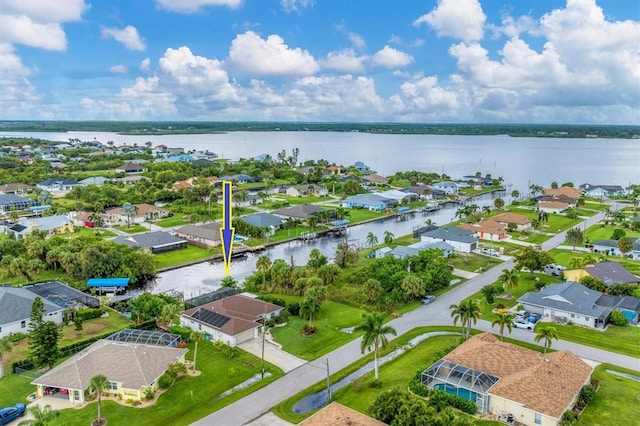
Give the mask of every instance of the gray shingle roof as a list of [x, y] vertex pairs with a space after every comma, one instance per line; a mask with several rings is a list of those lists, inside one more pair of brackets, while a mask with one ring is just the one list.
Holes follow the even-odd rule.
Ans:
[[191, 224], [185, 225], [175, 230], [176, 233], [206, 239], [212, 241], [220, 241], [220, 224], [214, 222], [210, 224], [196, 226]]
[[238, 218], [249, 224], [260, 228], [273, 226], [274, 227], [279, 227], [284, 222], [281, 218], [268, 213], [260, 212], [262, 213], [257, 213]]
[[306, 219], [313, 215], [318, 215], [323, 209], [317, 206], [309, 204], [301, 204], [303, 205], [298, 205], [273, 211], [272, 213], [276, 215]]
[[597, 304], [598, 299], [602, 296], [602, 292], [592, 290], [576, 282], [569, 281], [558, 284], [552, 284], [544, 288], [539, 292], [531, 292], [527, 293], [517, 300], [521, 303], [544, 307], [556, 310], [603, 319], [610, 313], [611, 309]]
[[[7, 324], [29, 319], [33, 302], [39, 296], [28, 290], [22, 288], [6, 287], [0, 287], [0, 326]], [[64, 309], [47, 300], [42, 298], [46, 314], [63, 310]]]
[[164, 246], [181, 243], [185, 241], [166, 232], [160, 231], [128, 236], [119, 236], [113, 240], [114, 243], [125, 244], [134, 247], [148, 248]]
[[346, 198], [342, 203], [358, 204], [372, 206], [379, 206], [380, 204], [384, 204], [395, 203], [395, 200], [376, 194], [368, 193], [359, 194]]
[[422, 235], [427, 237], [434, 238], [451, 241], [455, 241], [467, 243], [472, 243], [478, 241], [478, 239], [473, 232], [456, 227], [452, 226], [445, 226], [447, 227], [442, 227], [423, 233]]
[[86, 390], [92, 377], [99, 374], [105, 375], [109, 381], [122, 383], [123, 387], [129, 389], [137, 389], [150, 384], [166, 371], [169, 365], [175, 362], [189, 350], [170, 347], [99, 340], [84, 350], [76, 354], [58, 366], [33, 381], [32, 384], [71, 389]]
[[623, 266], [616, 262], [602, 262], [586, 267], [583, 269], [588, 272], [593, 277], [603, 281], [606, 285], [636, 283], [640, 281], [640, 278], [634, 275], [624, 268]]

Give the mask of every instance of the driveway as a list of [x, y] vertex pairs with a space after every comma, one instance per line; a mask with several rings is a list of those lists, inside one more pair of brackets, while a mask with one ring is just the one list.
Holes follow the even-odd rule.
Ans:
[[[27, 405], [27, 410], [34, 405], [38, 405], [42, 408], [49, 404], [53, 410], [59, 410], [71, 408], [72, 406], [68, 398], [60, 398], [49, 396], [38, 399], [28, 404]], [[9, 426], [17, 426], [20, 422], [24, 420], [33, 418], [29, 413], [25, 413], [24, 417], [15, 420], [7, 424]]]
[[[279, 345], [273, 341], [269, 332], [267, 332], [264, 347], [264, 359], [280, 368], [286, 373], [299, 367], [307, 362], [281, 349]], [[262, 357], [262, 334], [258, 337], [237, 345], [242, 349], [260, 358]]]

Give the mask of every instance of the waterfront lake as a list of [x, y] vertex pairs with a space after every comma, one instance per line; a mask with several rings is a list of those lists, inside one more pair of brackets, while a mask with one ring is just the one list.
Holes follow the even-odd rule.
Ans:
[[[515, 138], [505, 136], [409, 135], [398, 134], [384, 135], [361, 133], [311, 132], [275, 132], [237, 132], [213, 134], [148, 136], [132, 136], [100, 132], [39, 133], [15, 132], [0, 132], [0, 137], [9, 136], [31, 137], [66, 142], [70, 137], [85, 140], [114, 141], [116, 145], [123, 144], [143, 146], [147, 141], [172, 147], [180, 146], [187, 150], [209, 150], [226, 159], [250, 158], [265, 153], [273, 157], [284, 148], [289, 156], [293, 148], [300, 148], [299, 161], [323, 159], [347, 166], [361, 160], [380, 174], [389, 175], [399, 171], [418, 170], [426, 172], [445, 173], [455, 179], [478, 172], [496, 177], [501, 176], [509, 189], [527, 193], [530, 183], [548, 187], [553, 180], [561, 183], [570, 181], [577, 185], [585, 183], [627, 186], [632, 183], [640, 183], [640, 140], [612, 139]], [[225, 273], [222, 264], [204, 263], [162, 273], [150, 288], [154, 293], [175, 289], [190, 297], [217, 289]], [[426, 217], [418, 215], [412, 220], [401, 222], [391, 220], [352, 227], [347, 235], [351, 244], [364, 245], [368, 232], [373, 232], [381, 242], [384, 231], [389, 230], [396, 236], [406, 235], [430, 217], [438, 226], [451, 222], [455, 213], [454, 208], [441, 210]], [[293, 242], [273, 247], [263, 252], [272, 259], [282, 258], [299, 265], [306, 263], [310, 250], [318, 247], [329, 259], [334, 256], [339, 240], [327, 238], [311, 242]], [[232, 261], [231, 275], [240, 282], [255, 269], [256, 256], [250, 256], [244, 261]], [[491, 197], [485, 197], [475, 203], [480, 205], [493, 203]]]

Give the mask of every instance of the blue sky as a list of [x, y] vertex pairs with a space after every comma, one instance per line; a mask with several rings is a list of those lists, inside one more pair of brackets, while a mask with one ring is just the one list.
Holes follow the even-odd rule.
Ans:
[[0, 0], [0, 119], [229, 120], [447, 122], [564, 123], [640, 124], [640, 7], [636, 1], [616, 0], [108, 0]]

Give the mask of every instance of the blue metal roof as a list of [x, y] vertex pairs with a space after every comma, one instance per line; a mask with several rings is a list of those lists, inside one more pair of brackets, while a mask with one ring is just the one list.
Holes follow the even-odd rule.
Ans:
[[87, 281], [87, 287], [125, 287], [129, 284], [130, 278], [92, 278]]

